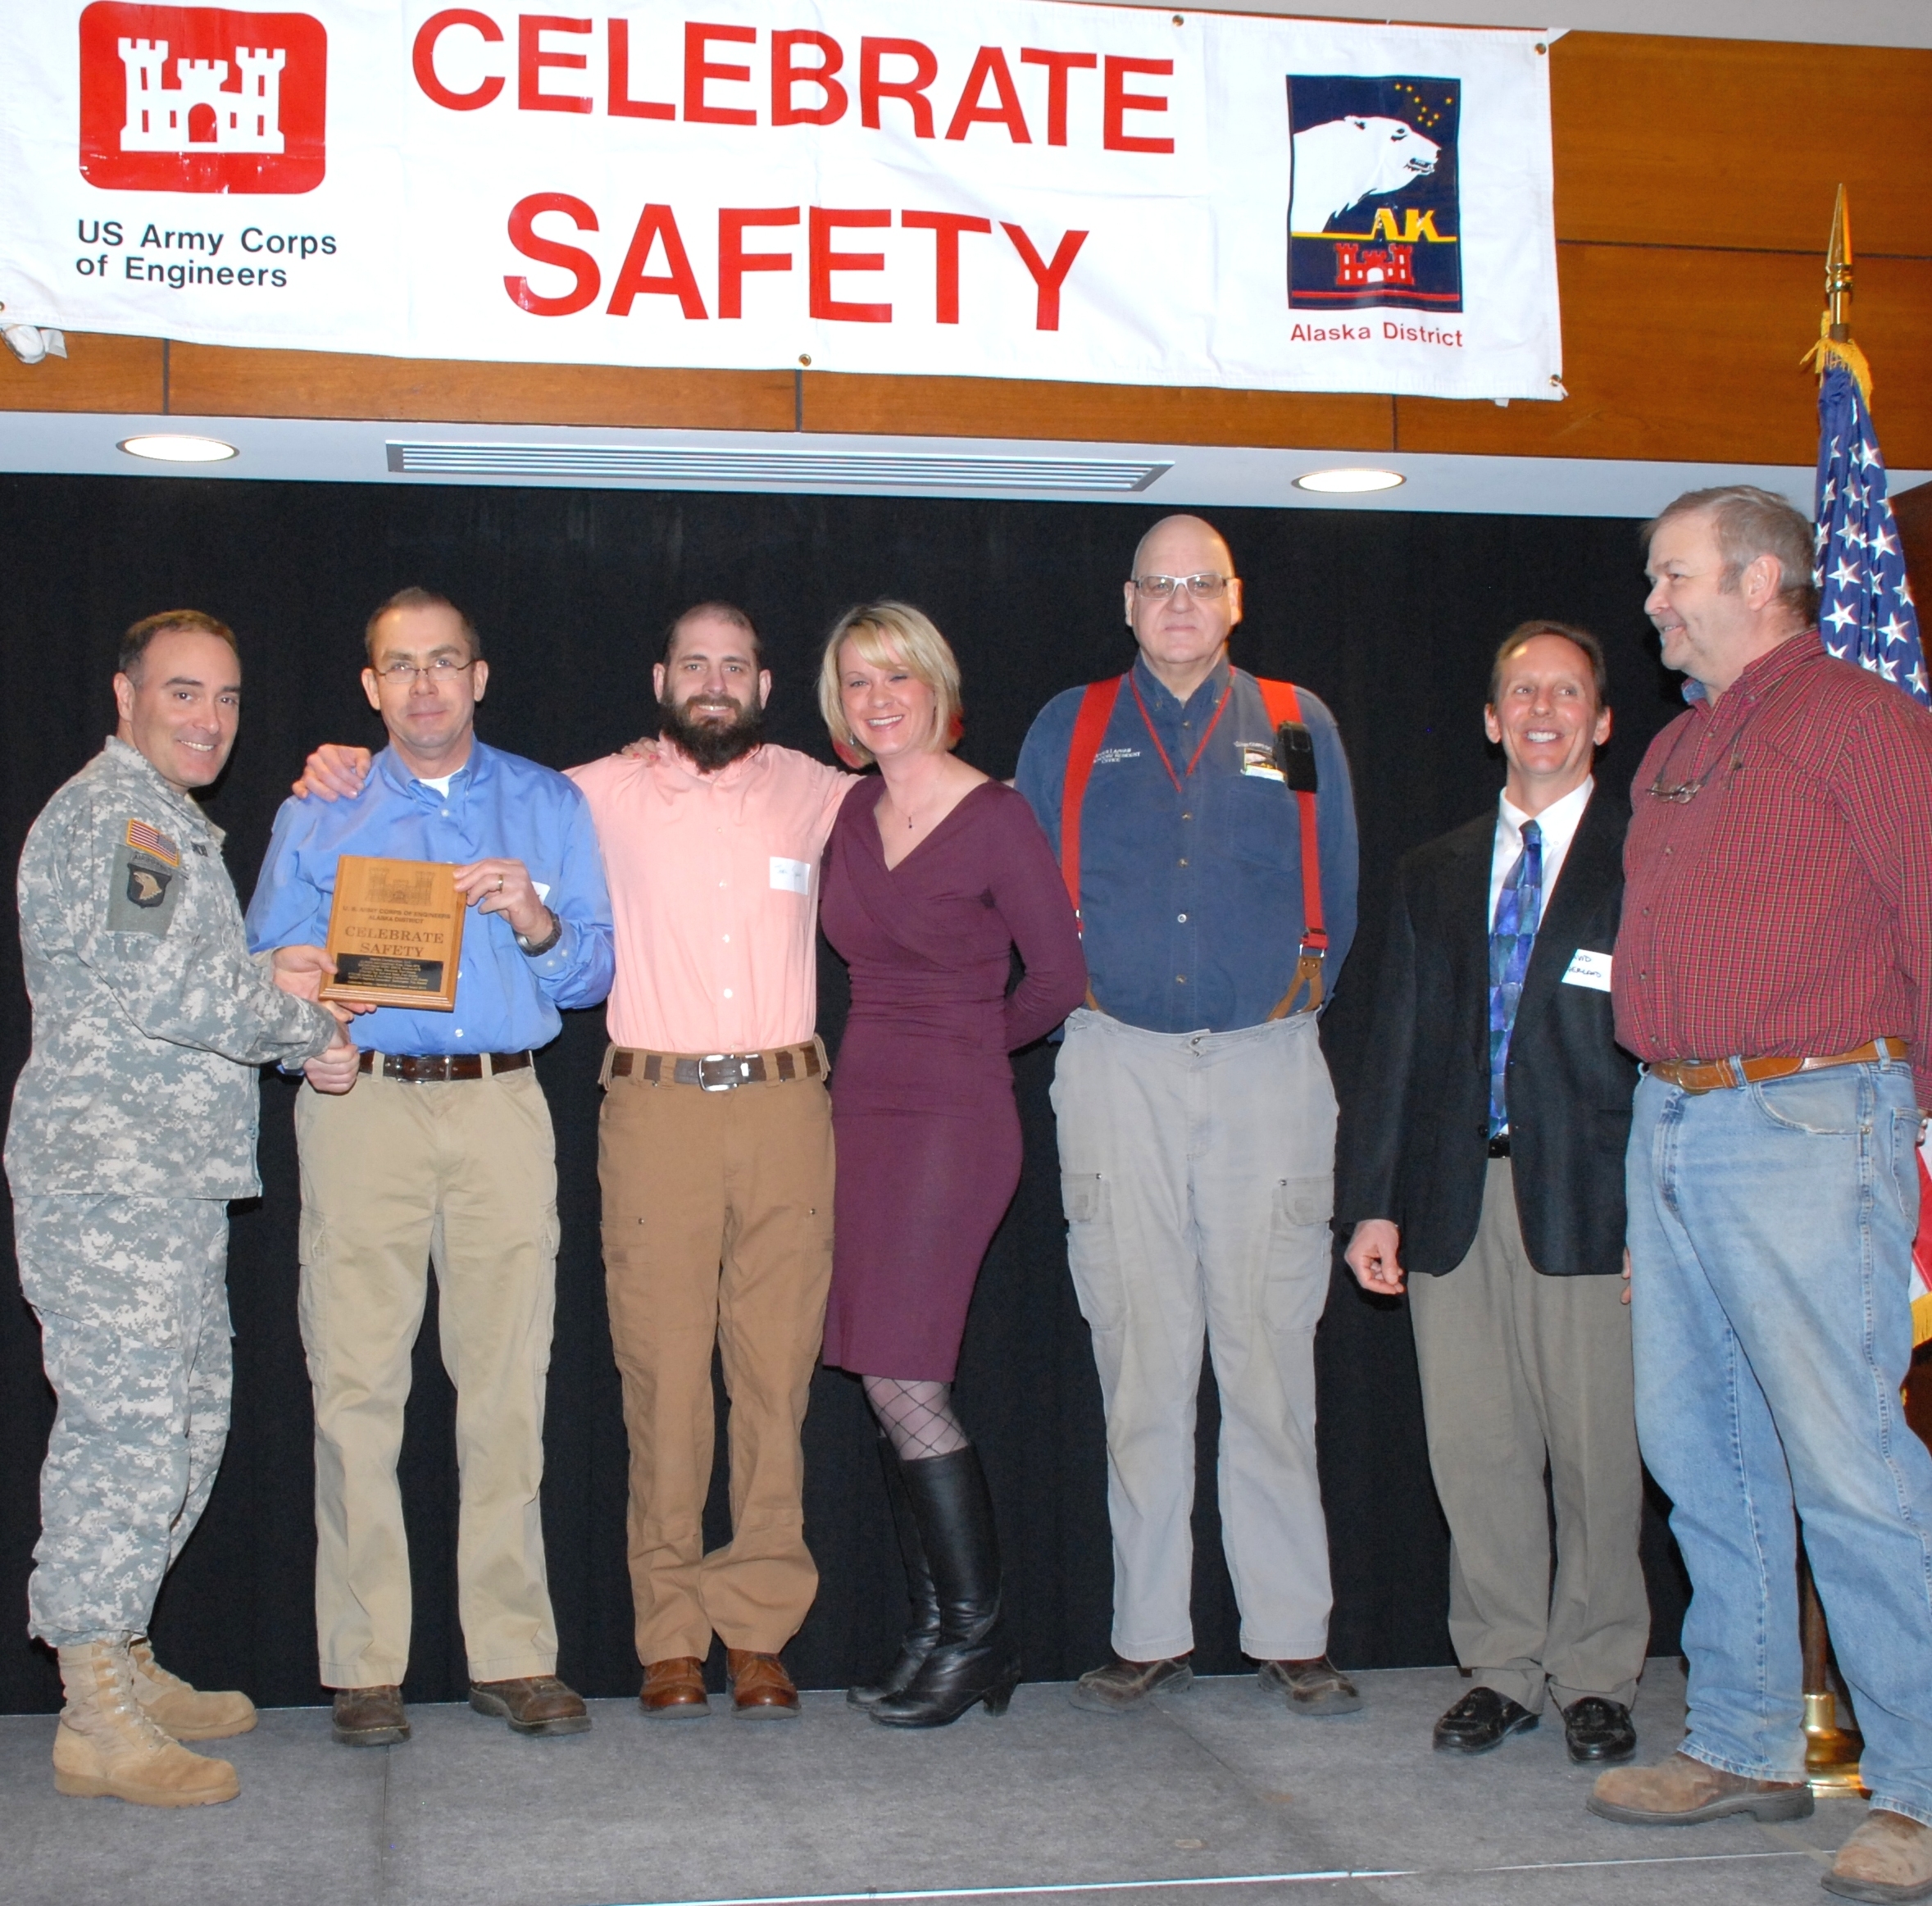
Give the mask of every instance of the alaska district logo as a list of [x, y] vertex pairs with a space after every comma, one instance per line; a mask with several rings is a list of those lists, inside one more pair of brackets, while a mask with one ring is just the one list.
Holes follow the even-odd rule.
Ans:
[[80, 169], [90, 184], [104, 189], [193, 193], [300, 193], [320, 184], [325, 172], [326, 32], [320, 20], [302, 13], [244, 13], [211, 7], [157, 6], [96, 0], [82, 12], [80, 31], [81, 92]]
[[1457, 146], [1461, 81], [1434, 77], [1289, 76], [1288, 81], [1292, 160], [1289, 232], [1289, 300], [1290, 309], [1328, 310], [1405, 306], [1448, 313], [1462, 310]]

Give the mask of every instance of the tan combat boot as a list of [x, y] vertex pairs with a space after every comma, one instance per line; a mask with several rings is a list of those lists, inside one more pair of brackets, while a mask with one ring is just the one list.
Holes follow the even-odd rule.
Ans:
[[257, 1713], [250, 1699], [239, 1691], [202, 1692], [158, 1665], [149, 1639], [141, 1635], [130, 1641], [129, 1653], [134, 1694], [148, 1717], [177, 1741], [201, 1741], [234, 1736], [254, 1729]]
[[100, 1643], [58, 1650], [66, 1699], [53, 1749], [54, 1781], [58, 1792], [80, 1797], [114, 1796], [137, 1804], [175, 1807], [213, 1804], [234, 1799], [240, 1789], [235, 1770], [227, 1762], [195, 1755], [175, 1742], [149, 1718], [136, 1696], [128, 1650], [120, 1643]]

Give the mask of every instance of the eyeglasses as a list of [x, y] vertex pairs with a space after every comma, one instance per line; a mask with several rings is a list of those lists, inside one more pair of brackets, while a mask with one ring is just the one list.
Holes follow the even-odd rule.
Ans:
[[475, 658], [461, 662], [447, 656], [439, 656], [429, 664], [419, 666], [402, 662], [393, 662], [375, 671], [381, 680], [398, 686], [411, 685], [416, 678], [426, 676], [434, 679], [445, 679], [474, 666]]
[[1179, 590], [1183, 590], [1197, 600], [1213, 599], [1221, 595], [1232, 579], [1213, 572], [1203, 572], [1183, 577], [1158, 575], [1132, 577], [1133, 586], [1142, 596], [1163, 601]]
[[[1721, 762], [1693, 780], [1668, 787], [1663, 786], [1662, 776], [1646, 790], [1652, 798], [1677, 804], [1684, 804], [1694, 798], [1724, 764]], [[1734, 757], [1728, 765], [1734, 773], [1743, 765], [1740, 758]]]

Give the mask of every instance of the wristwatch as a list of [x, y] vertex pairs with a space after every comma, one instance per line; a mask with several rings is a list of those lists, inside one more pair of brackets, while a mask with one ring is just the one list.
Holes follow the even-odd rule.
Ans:
[[520, 933], [514, 935], [517, 944], [525, 956], [534, 958], [547, 953], [557, 944], [561, 937], [562, 923], [560, 917], [552, 910], [546, 908], [551, 923], [548, 931], [539, 939], [534, 940]]

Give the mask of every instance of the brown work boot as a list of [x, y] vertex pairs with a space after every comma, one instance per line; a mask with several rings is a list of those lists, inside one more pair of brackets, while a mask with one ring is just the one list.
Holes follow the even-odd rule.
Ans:
[[1127, 1713], [1143, 1709], [1155, 1693], [1181, 1694], [1192, 1685], [1194, 1678], [1189, 1658], [1183, 1657], [1138, 1662], [1119, 1658], [1081, 1675], [1071, 1690], [1069, 1698], [1072, 1705], [1090, 1712]]
[[116, 1797], [136, 1804], [178, 1807], [221, 1803], [236, 1797], [240, 1787], [234, 1768], [225, 1761], [196, 1755], [172, 1739], [148, 1716], [137, 1697], [127, 1648], [121, 1643], [98, 1643], [58, 1650], [66, 1699], [53, 1749], [54, 1784], [60, 1793], [77, 1797]]
[[150, 1719], [177, 1741], [198, 1741], [230, 1737], [252, 1731], [257, 1724], [257, 1710], [249, 1698], [239, 1691], [202, 1692], [158, 1665], [148, 1636], [139, 1636], [130, 1644], [129, 1653], [134, 1694]]
[[475, 1712], [507, 1720], [511, 1732], [527, 1736], [558, 1736], [588, 1731], [593, 1723], [582, 1698], [552, 1674], [470, 1684], [469, 1703]]
[[645, 1678], [638, 1699], [647, 1717], [661, 1720], [679, 1720], [701, 1717], [709, 1714], [708, 1701], [702, 1676], [702, 1664], [697, 1657], [669, 1657], [645, 1664]]
[[1875, 1808], [1842, 1846], [1830, 1873], [1821, 1881], [1825, 1890], [1843, 1897], [1868, 1902], [1907, 1902], [1932, 1899], [1932, 1827], [1889, 1810]]
[[1363, 1702], [1354, 1683], [1325, 1655], [1307, 1659], [1263, 1660], [1258, 1664], [1257, 1680], [1263, 1693], [1284, 1693], [1290, 1711], [1320, 1717], [1358, 1712]]
[[356, 1747], [397, 1745], [410, 1739], [411, 1729], [398, 1685], [374, 1685], [364, 1687], [334, 1690], [332, 1704], [332, 1735], [337, 1743]]
[[736, 1714], [740, 1717], [758, 1719], [795, 1717], [802, 1712], [796, 1687], [776, 1654], [727, 1648], [727, 1670]]
[[1652, 1825], [1691, 1824], [1747, 1813], [1762, 1822], [1807, 1817], [1813, 1811], [1813, 1799], [1805, 1782], [1776, 1782], [1748, 1779], [1707, 1765], [1679, 1752], [1657, 1766], [1619, 1767], [1599, 1775], [1586, 1804], [1598, 1816], [1624, 1823]]

